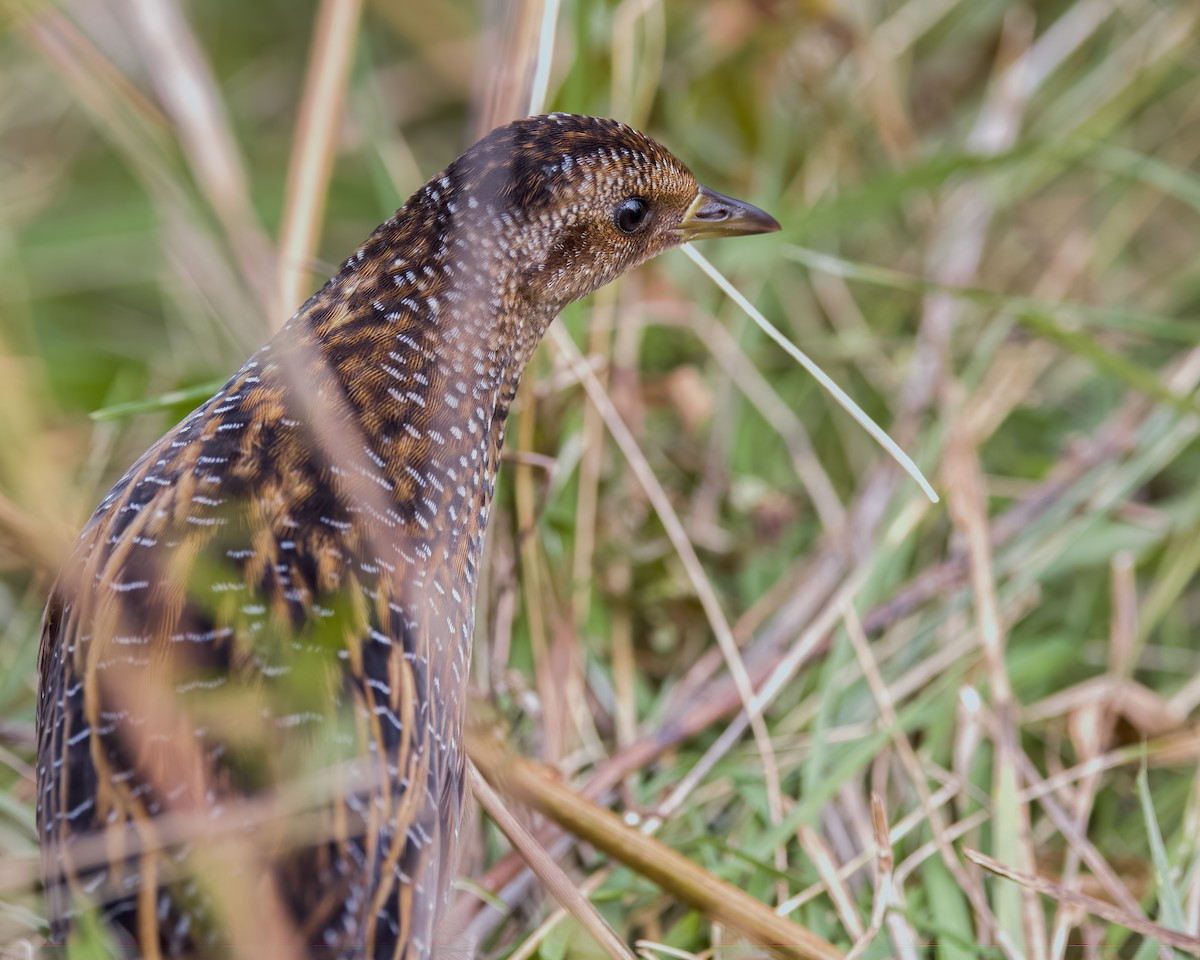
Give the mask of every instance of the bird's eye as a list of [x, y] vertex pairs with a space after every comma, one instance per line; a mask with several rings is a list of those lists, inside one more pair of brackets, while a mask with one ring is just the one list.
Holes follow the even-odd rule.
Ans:
[[642, 198], [632, 197], [621, 201], [616, 207], [614, 213], [614, 220], [618, 228], [625, 234], [634, 234], [644, 227], [647, 222], [650, 208], [649, 203]]

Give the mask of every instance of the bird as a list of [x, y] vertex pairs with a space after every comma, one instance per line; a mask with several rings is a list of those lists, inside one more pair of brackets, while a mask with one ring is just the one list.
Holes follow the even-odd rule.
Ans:
[[616, 120], [557, 113], [518, 119], [491, 132], [413, 194], [219, 390], [148, 449], [95, 508], [49, 595], [40, 633], [37, 717], [37, 814], [51, 943], [64, 943], [89, 911], [125, 957], [255, 956], [281, 928], [298, 957], [430, 958], [454, 871], [465, 781], [464, 712], [481, 554], [510, 407], [533, 350], [561, 308], [681, 242], [778, 231], [769, 213], [701, 186], [685, 164], [649, 137]]

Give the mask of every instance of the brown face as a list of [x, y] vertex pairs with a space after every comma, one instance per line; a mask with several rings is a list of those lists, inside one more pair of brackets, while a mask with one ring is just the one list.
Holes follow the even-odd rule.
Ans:
[[447, 171], [446, 177], [457, 198], [466, 198], [467, 211], [482, 213], [476, 228], [493, 229], [500, 246], [519, 269], [522, 292], [536, 302], [560, 307], [584, 296], [651, 257], [688, 240], [762, 233], [779, 229], [779, 224], [764, 211], [700, 187], [687, 167], [660, 144], [616, 121], [562, 114], [523, 119], [493, 132], [473, 147]]

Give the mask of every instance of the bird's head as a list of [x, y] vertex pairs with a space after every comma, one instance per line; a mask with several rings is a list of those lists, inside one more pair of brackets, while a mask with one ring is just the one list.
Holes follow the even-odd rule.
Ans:
[[659, 253], [688, 240], [764, 233], [779, 229], [779, 224], [762, 210], [701, 187], [685, 165], [657, 142], [617, 121], [564, 113], [521, 119], [489, 133], [426, 187], [424, 199], [439, 210], [442, 230], [454, 234], [459, 259], [489, 260], [519, 295], [556, 311]]

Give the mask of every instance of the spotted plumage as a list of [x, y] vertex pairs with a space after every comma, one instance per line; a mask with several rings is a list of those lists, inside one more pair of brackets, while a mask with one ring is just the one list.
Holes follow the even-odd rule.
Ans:
[[[452, 873], [463, 788], [462, 726], [480, 556], [508, 413], [522, 372], [547, 326], [563, 306], [686, 238], [763, 232], [778, 226], [762, 212], [699, 187], [685, 166], [652, 140], [614, 121], [557, 114], [521, 120], [493, 132], [412, 196], [218, 392], [148, 450], [98, 506], [48, 601], [40, 651], [38, 811], [53, 937], [61, 940], [89, 904], [133, 955], [197, 957], [286, 945], [311, 957], [428, 957]], [[262, 927], [238, 926], [248, 891], [261, 901]]]

